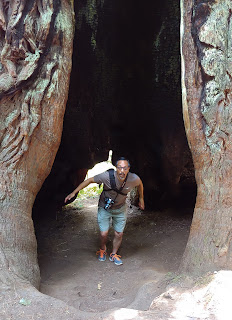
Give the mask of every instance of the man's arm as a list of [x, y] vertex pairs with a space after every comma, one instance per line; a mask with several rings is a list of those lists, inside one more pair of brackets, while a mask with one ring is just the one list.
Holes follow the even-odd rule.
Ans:
[[71, 200], [78, 192], [86, 187], [90, 184], [95, 182], [94, 179], [94, 177], [92, 177], [88, 179], [83, 181], [81, 184], [79, 184], [77, 188], [65, 198], [65, 203], [69, 200]]
[[140, 208], [140, 209], [144, 210], [145, 208], [144, 200], [144, 196], [143, 191], [144, 191], [143, 184], [140, 178], [140, 182], [137, 188], [138, 189], [139, 197], [139, 204], [138, 204]]

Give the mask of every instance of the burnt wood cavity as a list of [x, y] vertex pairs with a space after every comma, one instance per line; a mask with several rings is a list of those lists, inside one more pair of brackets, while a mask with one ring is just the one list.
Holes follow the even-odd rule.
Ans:
[[[86, 0], [74, 1], [75, 11], [76, 29], [74, 42], [73, 63], [68, 101], [64, 121], [62, 141], [51, 173], [37, 197], [34, 210], [41, 213], [43, 208], [50, 208], [46, 212], [61, 207], [65, 196], [81, 181], [84, 172], [98, 162], [107, 160], [109, 150], [113, 149], [113, 160], [122, 155], [131, 159], [131, 171], [137, 173], [144, 182], [146, 208], [159, 209], [167, 207], [177, 207], [194, 206], [196, 195], [196, 187], [193, 164], [186, 137], [182, 116], [182, 110], [180, 76], [180, 51], [179, 44], [180, 8], [178, 2], [168, 0], [155, 2], [150, 0], [145, 2], [117, 0], [93, 1], [89, 8]], [[208, 10], [207, 2], [202, 8], [198, 7], [195, 26], [198, 22], [201, 10]]]

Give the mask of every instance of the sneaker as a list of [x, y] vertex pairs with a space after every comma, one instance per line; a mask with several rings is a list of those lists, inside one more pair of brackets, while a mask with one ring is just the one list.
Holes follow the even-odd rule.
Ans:
[[123, 263], [121, 259], [120, 260], [121, 256], [120, 255], [114, 254], [111, 253], [109, 259], [111, 261], [112, 261], [117, 265], [122, 265]]
[[98, 255], [98, 260], [101, 261], [105, 261], [106, 260], [106, 256], [107, 252], [106, 254], [105, 250], [100, 249], [99, 252], [98, 250], [96, 254]]

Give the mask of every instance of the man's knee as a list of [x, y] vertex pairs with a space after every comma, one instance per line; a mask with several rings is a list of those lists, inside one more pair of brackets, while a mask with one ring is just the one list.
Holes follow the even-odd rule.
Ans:
[[108, 231], [100, 231], [100, 235], [103, 239], [104, 238], [108, 236]]
[[119, 232], [115, 231], [115, 237], [119, 238], [120, 240], [123, 236], [123, 232]]

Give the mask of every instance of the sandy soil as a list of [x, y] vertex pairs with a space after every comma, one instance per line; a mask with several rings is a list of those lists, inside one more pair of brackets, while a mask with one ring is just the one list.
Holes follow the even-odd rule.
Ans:
[[[97, 199], [88, 199], [83, 204], [83, 208], [79, 209], [69, 205], [61, 212], [57, 214], [57, 220], [43, 221], [37, 228], [38, 252], [41, 274], [41, 292], [61, 300], [78, 309], [85, 319], [89, 319], [106, 311], [121, 308], [128, 308], [140, 310], [148, 310], [154, 298], [161, 294], [166, 286], [167, 278], [178, 269], [179, 262], [183, 253], [187, 240], [192, 217], [192, 210], [188, 209], [179, 213], [168, 210], [164, 212], [156, 212], [142, 211], [133, 206], [129, 209], [128, 220], [119, 254], [123, 257], [123, 265], [117, 266], [108, 259], [104, 262], [99, 262], [95, 254], [98, 249]], [[107, 250], [110, 254], [113, 235], [111, 230]]]

